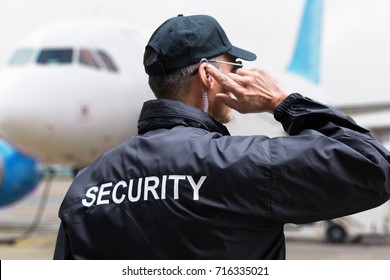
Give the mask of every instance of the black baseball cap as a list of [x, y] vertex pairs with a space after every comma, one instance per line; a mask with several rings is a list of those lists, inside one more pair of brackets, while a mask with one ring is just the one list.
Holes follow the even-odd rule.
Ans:
[[196, 15], [188, 16], [178, 15], [178, 16], [167, 20], [153, 33], [146, 47], [154, 49], [157, 53], [157, 61], [150, 65], [145, 65], [145, 70], [148, 75], [154, 76], [167, 74], [175, 70], [197, 63], [203, 58], [209, 59], [224, 54], [229, 54], [237, 58], [249, 61], [253, 61], [257, 58], [255, 54], [232, 45], [224, 31], [220, 25], [213, 17], [206, 15]]

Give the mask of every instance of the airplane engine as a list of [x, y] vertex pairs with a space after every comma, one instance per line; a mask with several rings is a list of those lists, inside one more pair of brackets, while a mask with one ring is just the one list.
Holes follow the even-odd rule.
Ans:
[[42, 176], [38, 166], [38, 162], [32, 158], [18, 151], [3, 139], [0, 139], [0, 207], [2, 207], [14, 203], [33, 191], [38, 184]]

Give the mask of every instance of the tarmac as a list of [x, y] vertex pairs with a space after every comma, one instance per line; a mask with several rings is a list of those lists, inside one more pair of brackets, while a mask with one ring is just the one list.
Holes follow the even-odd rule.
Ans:
[[[53, 256], [57, 232], [60, 221], [57, 215], [59, 207], [66, 192], [71, 182], [71, 178], [62, 176], [54, 179], [51, 185], [46, 185], [43, 181], [33, 193], [23, 200], [7, 207], [0, 208], [0, 260], [51, 260]], [[390, 260], [390, 240], [367, 240], [358, 244], [329, 244], [319, 240], [307, 240], [293, 239], [286, 242], [288, 260]], [[35, 222], [33, 223], [45, 190], [49, 190], [47, 202], [40, 221], [35, 218]]]

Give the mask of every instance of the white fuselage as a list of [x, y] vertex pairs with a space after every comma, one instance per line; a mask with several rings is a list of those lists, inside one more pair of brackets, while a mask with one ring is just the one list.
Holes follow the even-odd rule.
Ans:
[[[0, 134], [21, 150], [47, 163], [55, 163], [83, 167], [103, 152], [120, 143], [130, 136], [137, 133], [137, 121], [143, 102], [154, 97], [147, 86], [147, 77], [142, 67], [142, 56], [146, 38], [140, 30], [117, 24], [109, 23], [85, 22], [60, 25], [35, 34], [20, 46], [18, 50], [29, 50], [31, 57], [20, 63], [17, 58], [3, 69], [0, 79]], [[101, 51], [109, 56], [116, 68], [110, 68], [105, 65], [102, 57], [96, 53]], [[60, 61], [63, 50], [71, 52], [71, 62]], [[88, 58], [83, 60], [81, 53], [91, 55], [97, 64], [91, 64]], [[59, 61], [49, 61], [50, 55]]]

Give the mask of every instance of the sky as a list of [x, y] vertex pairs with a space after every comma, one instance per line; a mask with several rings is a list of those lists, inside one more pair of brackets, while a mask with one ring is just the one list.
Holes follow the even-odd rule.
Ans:
[[17, 45], [23, 38], [36, 29], [59, 20], [82, 18], [109, 18], [141, 26], [151, 32], [165, 20], [178, 14], [208, 14], [214, 16], [224, 28], [233, 44], [252, 51], [258, 55], [257, 62], [247, 63], [247, 67], [259, 66], [266, 68], [284, 83], [289, 90], [310, 96], [314, 92], [326, 97], [325, 100], [332, 104], [350, 104], [390, 102], [388, 82], [390, 73], [390, 37], [388, 33], [390, 26], [390, 0], [324, 0], [324, 14], [322, 47], [321, 74], [319, 86], [314, 86], [298, 77], [291, 76], [286, 70], [292, 55], [301, 17], [303, 10], [304, 0], [244, 0], [237, 1], [215, 0], [143, 0], [138, 2], [123, 0], [0, 0], [0, 67], [4, 65]]

